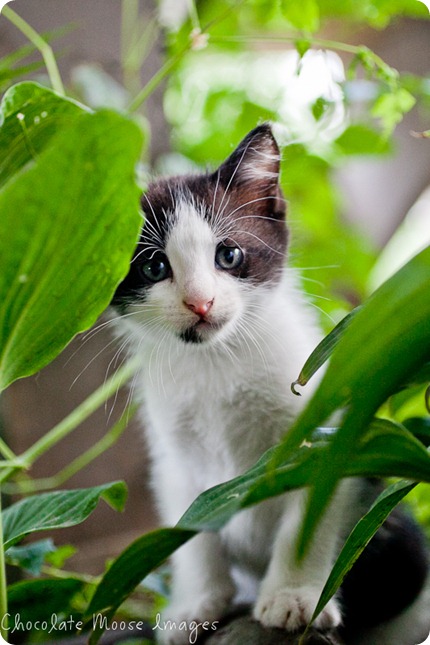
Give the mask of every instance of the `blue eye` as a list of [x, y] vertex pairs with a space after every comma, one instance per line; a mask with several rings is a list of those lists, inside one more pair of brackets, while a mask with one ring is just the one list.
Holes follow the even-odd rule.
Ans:
[[236, 268], [242, 264], [244, 258], [243, 253], [241, 249], [237, 247], [231, 247], [223, 245], [220, 245], [217, 249], [215, 257], [215, 261], [219, 268], [226, 270], [230, 270]]
[[141, 266], [141, 270], [145, 278], [154, 283], [162, 281], [166, 279], [170, 275], [171, 271], [170, 265], [166, 256], [162, 254], [156, 256], [151, 260], [147, 262]]

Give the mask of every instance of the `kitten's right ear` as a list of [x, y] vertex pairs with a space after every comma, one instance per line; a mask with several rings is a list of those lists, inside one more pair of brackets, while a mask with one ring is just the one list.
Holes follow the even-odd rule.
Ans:
[[278, 184], [280, 167], [280, 153], [270, 125], [266, 123], [255, 128], [246, 136], [218, 170], [216, 174], [223, 185], [230, 188], [250, 182], [256, 182], [272, 189]]

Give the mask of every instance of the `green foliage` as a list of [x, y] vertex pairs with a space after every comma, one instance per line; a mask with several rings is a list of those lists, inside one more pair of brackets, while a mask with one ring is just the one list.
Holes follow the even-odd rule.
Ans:
[[417, 486], [408, 482], [399, 482], [392, 485], [381, 493], [370, 509], [359, 521], [350, 534], [341, 551], [326, 583], [315, 611], [312, 620], [316, 618], [330, 599], [338, 590], [345, 576], [350, 570], [376, 532], [387, 518], [393, 509]]
[[74, 101], [62, 98], [52, 91], [33, 82], [24, 82], [14, 86], [4, 94], [0, 108], [0, 149], [1, 153], [0, 170], [0, 186], [3, 187], [6, 182], [14, 177], [25, 166], [36, 159], [38, 155], [55, 143], [51, 139], [64, 129], [73, 124], [74, 120], [88, 110]]
[[9, 621], [11, 628], [11, 638], [24, 636], [28, 637], [32, 626], [39, 637], [44, 633], [51, 639], [55, 638], [55, 642], [76, 632], [76, 625], [80, 618], [74, 608], [74, 599], [83, 587], [83, 582], [73, 578], [67, 578], [59, 580], [44, 579], [30, 580], [14, 584], [9, 587]]
[[[139, 194], [134, 177], [134, 168], [141, 146], [141, 137], [135, 125], [112, 112], [84, 113], [72, 104], [37, 86], [25, 84], [7, 92], [3, 105], [2, 150], [11, 150], [4, 163], [4, 184], [0, 192], [0, 210], [2, 214], [0, 300], [0, 390], [16, 379], [33, 373], [52, 360], [77, 333], [90, 327], [109, 302], [112, 292], [126, 272], [141, 223], [138, 207]], [[73, 257], [73, 272], [69, 264]]]
[[[1, 219], [0, 254], [2, 265], [0, 284], [0, 389], [4, 388], [16, 379], [33, 373], [52, 360], [77, 333], [89, 327], [107, 306], [114, 290], [127, 271], [140, 227], [139, 192], [135, 178], [135, 167], [143, 144], [140, 129], [128, 118], [106, 111], [93, 112], [34, 83], [14, 85], [5, 95], [0, 108], [0, 207]], [[26, 498], [2, 512], [2, 541], [6, 550], [29, 533], [72, 525], [82, 521], [90, 514], [101, 496], [118, 509], [124, 504], [125, 490], [123, 484], [107, 485], [84, 491], [67, 491]], [[18, 460], [2, 441], [0, 449], [6, 460], [1, 463], [0, 480], [5, 481], [17, 469], [28, 467], [46, 450], [75, 428], [96, 405], [101, 405], [112, 391], [109, 387], [97, 393], [67, 420], [49, 433]], [[5, 554], [8, 560], [34, 571], [39, 569], [46, 555], [44, 545], [39, 545]], [[1, 613], [5, 613], [4, 584], [4, 557], [2, 552], [0, 559]], [[115, 392], [121, 381], [113, 382]]]
[[351, 125], [335, 140], [341, 154], [347, 156], [365, 155], [374, 156], [384, 154], [388, 154], [392, 151], [390, 143], [388, 139], [382, 138], [380, 133], [376, 129], [372, 128], [367, 125], [359, 123], [356, 123]]
[[[43, 61], [38, 60], [29, 62], [24, 62], [28, 58], [35, 52], [36, 48], [33, 44], [28, 44], [0, 58], [0, 92], [5, 91], [10, 85], [14, 81], [21, 77], [25, 77], [43, 67]], [[47, 43], [63, 35], [69, 29], [62, 29], [54, 32], [45, 34], [43, 37]], [[23, 62], [24, 64], [19, 64]]]
[[428, 323], [430, 312], [430, 299], [428, 289], [428, 278], [430, 274], [430, 246], [411, 261], [376, 291], [355, 318], [333, 353], [329, 366], [317, 391], [309, 405], [290, 431], [281, 454], [287, 454], [290, 449], [300, 443], [314, 427], [322, 423], [341, 406], [347, 406], [341, 428], [327, 454], [331, 468], [318, 474], [318, 486], [312, 487], [310, 507], [303, 529], [302, 548], [309, 542], [316, 524], [327, 504], [342, 470], [342, 463], [353, 458], [360, 435], [370, 422], [373, 416], [388, 397], [405, 384], [430, 358], [430, 330]]
[[87, 489], [56, 491], [28, 497], [14, 504], [3, 511], [3, 543], [6, 550], [21, 540], [27, 535], [36, 532], [62, 528], [79, 524], [89, 516], [96, 506], [101, 497], [116, 510], [123, 510], [126, 496], [126, 486], [121, 482], [117, 482]]
[[304, 0], [299, 3], [288, 0], [281, 0], [281, 9], [288, 22], [297, 29], [307, 32], [316, 32], [320, 25], [320, 12], [318, 2], [315, 0]]
[[[100, 582], [87, 611], [88, 620], [94, 613], [104, 610], [106, 616], [111, 617], [124, 599], [153, 568], [161, 563], [182, 544], [193, 537], [197, 531], [218, 531], [240, 510], [276, 495], [302, 487], [316, 480], [321, 470], [326, 468], [328, 451], [335, 442], [337, 432], [325, 430], [314, 432], [305, 444], [278, 460], [280, 449], [276, 447], [266, 452], [256, 465], [241, 476], [207, 491], [198, 497], [175, 528], [158, 530], [143, 536], [134, 542], [116, 559]], [[355, 458], [343, 462], [342, 476], [351, 477], [362, 475], [383, 476], [398, 475], [430, 482], [430, 459], [423, 445], [411, 436], [405, 428], [385, 420], [375, 420], [363, 434], [355, 450]], [[370, 539], [395, 505], [414, 487], [406, 482], [390, 488], [376, 500], [369, 512], [354, 530], [339, 558], [321, 601], [323, 606], [336, 591], [343, 578]], [[98, 629], [91, 638], [91, 643], [96, 643], [101, 635]], [[279, 465], [273, 466], [275, 460]]]
[[405, 113], [409, 112], [415, 104], [415, 99], [405, 88], [399, 88], [398, 90], [390, 94], [383, 94], [377, 101], [373, 107], [372, 113], [374, 117], [379, 117], [383, 122], [385, 131], [389, 134], [393, 131], [395, 126], [402, 120]]
[[307, 360], [300, 373], [296, 381], [292, 384], [291, 388], [294, 393], [300, 395], [296, 388], [297, 385], [303, 386], [307, 384], [312, 377], [330, 357], [333, 351], [343, 336], [345, 331], [361, 308], [357, 307], [341, 320], [336, 326], [318, 345]]
[[48, 555], [56, 551], [52, 539], [47, 539], [21, 546], [11, 546], [7, 549], [6, 558], [7, 563], [16, 566], [20, 567], [25, 571], [35, 576], [40, 575], [42, 567]]
[[[128, 547], [122, 553], [112, 564], [103, 578], [89, 604], [83, 619], [90, 622], [94, 615], [103, 613], [107, 618], [111, 618], [120, 605], [142, 580], [146, 576], [155, 568], [161, 565], [172, 553], [189, 539], [196, 534], [193, 530], [177, 528], [178, 529], [160, 529], [144, 535], [136, 540]], [[97, 643], [103, 632], [99, 623], [93, 631], [90, 641], [91, 645]]]

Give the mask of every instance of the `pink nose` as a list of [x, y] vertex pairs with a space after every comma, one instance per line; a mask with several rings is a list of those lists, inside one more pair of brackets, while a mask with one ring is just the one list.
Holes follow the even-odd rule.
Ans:
[[184, 301], [185, 306], [189, 309], [194, 313], [200, 316], [204, 317], [212, 307], [214, 300], [213, 298], [212, 300], [207, 302], [199, 300], [195, 300], [194, 302], [188, 302]]

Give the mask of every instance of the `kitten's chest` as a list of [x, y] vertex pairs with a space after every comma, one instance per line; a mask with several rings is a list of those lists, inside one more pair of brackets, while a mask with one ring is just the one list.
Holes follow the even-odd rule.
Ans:
[[274, 444], [287, 429], [289, 423], [296, 412], [295, 408], [296, 402], [289, 392], [284, 378], [274, 373], [270, 378], [261, 379], [255, 366], [243, 365], [238, 369], [228, 363], [228, 369], [215, 363], [211, 366], [201, 364], [182, 372], [182, 378], [177, 378], [171, 364], [162, 389], [155, 385], [146, 387], [146, 405], [151, 434], [154, 442], [164, 441], [167, 450], [174, 451], [181, 459], [203, 464], [209, 470], [223, 468], [224, 477], [234, 476], [252, 465], [265, 449]]

